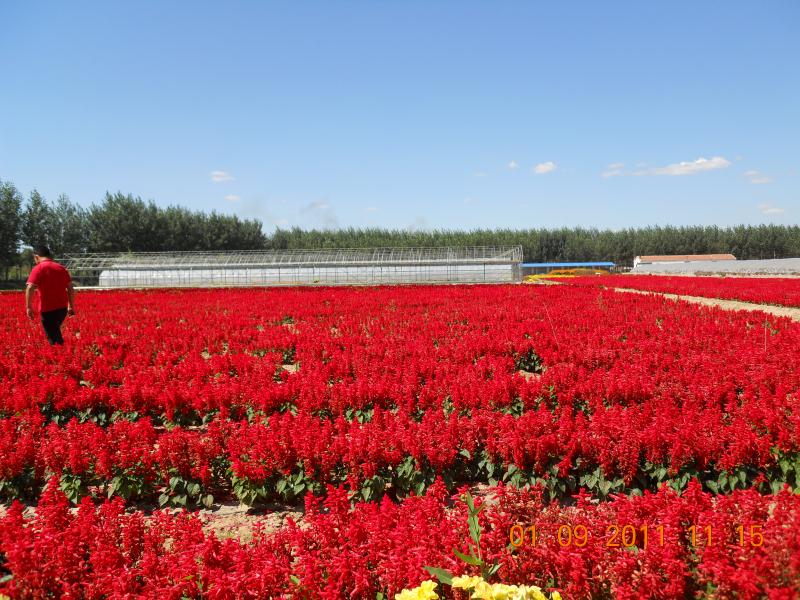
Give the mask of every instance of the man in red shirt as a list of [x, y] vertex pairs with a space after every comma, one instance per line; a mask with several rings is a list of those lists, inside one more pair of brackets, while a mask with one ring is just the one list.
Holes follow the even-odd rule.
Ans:
[[63, 345], [64, 341], [61, 332], [61, 326], [67, 315], [74, 315], [74, 289], [69, 272], [64, 267], [53, 260], [49, 249], [45, 246], [39, 246], [33, 250], [35, 265], [28, 278], [25, 293], [25, 297], [27, 316], [31, 319], [35, 318], [32, 306], [32, 300], [35, 290], [39, 290], [41, 321], [49, 343]]

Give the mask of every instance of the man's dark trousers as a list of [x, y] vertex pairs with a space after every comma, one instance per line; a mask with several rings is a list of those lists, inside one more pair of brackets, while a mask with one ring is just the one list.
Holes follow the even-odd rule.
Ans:
[[51, 345], [63, 345], [64, 341], [61, 332], [61, 326], [67, 315], [67, 308], [63, 308], [41, 313], [41, 320], [48, 340]]

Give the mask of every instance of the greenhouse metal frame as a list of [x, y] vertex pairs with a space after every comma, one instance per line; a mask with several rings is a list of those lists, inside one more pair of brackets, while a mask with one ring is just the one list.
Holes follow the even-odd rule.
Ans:
[[487, 246], [483, 247], [443, 247], [221, 251], [115, 253], [96, 253], [65, 256], [62, 261], [79, 285], [114, 288], [305, 285], [358, 285], [424, 283], [487, 283], [516, 282], [520, 281], [521, 246]]

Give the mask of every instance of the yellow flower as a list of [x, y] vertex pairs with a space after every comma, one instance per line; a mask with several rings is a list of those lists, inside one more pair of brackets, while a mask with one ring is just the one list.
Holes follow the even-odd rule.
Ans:
[[452, 581], [452, 587], [457, 589], [461, 589], [468, 590], [476, 587], [479, 583], [483, 582], [482, 578], [478, 576], [455, 576]]
[[423, 582], [419, 587], [409, 590], [404, 590], [399, 593], [395, 594], [395, 600], [438, 600], [438, 596], [434, 591], [437, 586], [436, 582], [428, 580]]
[[[542, 593], [541, 589], [537, 586], [521, 586], [519, 591], [520, 593], [519, 598], [526, 600], [547, 600], [547, 596]], [[552, 600], [556, 600], [555, 598]]]
[[515, 592], [518, 592], [518, 587], [514, 585], [497, 584], [491, 585], [482, 580], [475, 588], [472, 599], [479, 600], [517, 600], [518, 596]]
[[[548, 600], [547, 596], [538, 586], [495, 584], [489, 584], [479, 576], [454, 576], [451, 586], [455, 589], [472, 590], [471, 600]], [[433, 600], [439, 597], [433, 592], [437, 584], [431, 581], [426, 581], [419, 587], [412, 590], [405, 590], [395, 596], [395, 600]], [[562, 600], [561, 595], [557, 592], [552, 592], [550, 600]]]

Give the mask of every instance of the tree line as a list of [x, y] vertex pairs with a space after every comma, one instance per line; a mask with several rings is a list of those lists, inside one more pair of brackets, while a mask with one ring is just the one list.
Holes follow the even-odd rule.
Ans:
[[0, 181], [0, 266], [7, 274], [10, 267], [31, 263], [30, 246], [47, 245], [55, 255], [91, 252], [146, 251], [235, 250], [264, 248], [267, 242], [259, 221], [211, 212], [193, 211], [179, 206], [157, 207], [153, 201], [146, 202], [129, 194], [107, 193], [102, 201], [85, 208], [73, 202], [64, 194], [52, 202], [47, 201], [37, 190], [33, 190], [26, 200], [12, 183]]
[[501, 246], [522, 245], [525, 262], [610, 261], [630, 266], [636, 255], [730, 253], [741, 259], [783, 258], [800, 256], [800, 226], [770, 225], [743, 225], [731, 227], [705, 226], [652, 226], [614, 230], [578, 227], [550, 229], [542, 228], [520, 229], [482, 229], [469, 231], [449, 230], [417, 231], [377, 229], [302, 230], [297, 228], [289, 230], [277, 230], [267, 238], [267, 247], [279, 249], [312, 248], [351, 248], [385, 246], [415, 247], [426, 246]]
[[741, 259], [800, 257], [800, 226], [767, 225], [723, 227], [711, 226], [653, 226], [612, 230], [579, 227], [551, 229], [418, 230], [355, 228], [328, 230], [277, 229], [268, 235], [263, 232], [261, 221], [213, 212], [209, 214], [177, 206], [159, 207], [129, 194], [107, 193], [101, 202], [83, 208], [63, 194], [51, 203], [34, 189], [26, 200], [12, 183], [0, 181], [0, 266], [7, 274], [10, 267], [31, 263], [29, 247], [46, 243], [56, 255], [88, 252], [289, 249], [360, 248], [364, 247], [495, 246], [522, 245], [526, 262], [565, 261], [610, 261], [630, 265], [635, 255], [730, 253]]

